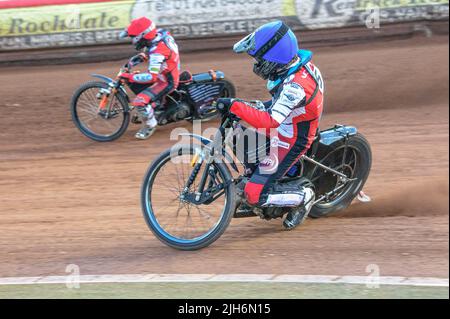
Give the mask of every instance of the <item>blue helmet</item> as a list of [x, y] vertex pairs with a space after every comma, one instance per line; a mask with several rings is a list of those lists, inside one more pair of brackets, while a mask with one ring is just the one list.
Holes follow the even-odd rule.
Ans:
[[266, 80], [275, 78], [279, 73], [284, 71], [297, 57], [299, 48], [297, 38], [290, 28], [286, 24], [281, 21], [277, 21], [263, 25], [254, 32], [235, 44], [234, 49], [235, 53], [241, 53], [245, 52], [255, 58], [256, 62], [254, 66], [254, 72], [259, 76]]

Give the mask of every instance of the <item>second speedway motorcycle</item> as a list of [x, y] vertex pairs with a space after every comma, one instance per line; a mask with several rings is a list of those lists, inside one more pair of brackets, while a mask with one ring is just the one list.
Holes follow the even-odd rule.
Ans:
[[[149, 228], [163, 243], [180, 250], [195, 250], [203, 248], [214, 242], [224, 233], [232, 218], [239, 218], [257, 216], [267, 220], [281, 218], [287, 214], [291, 208], [265, 207], [257, 207], [249, 214], [240, 215], [238, 208], [244, 201], [244, 187], [258, 160], [270, 147], [271, 141], [265, 142], [254, 149], [248, 149], [242, 134], [247, 129], [240, 124], [239, 119], [224, 117], [213, 139], [190, 133], [182, 134], [188, 141], [182, 141], [159, 156], [150, 166], [144, 178], [141, 194], [141, 203], [144, 216]], [[287, 184], [291, 187], [300, 189], [302, 185], [307, 184], [315, 190], [316, 199], [309, 216], [316, 219], [347, 208], [357, 196], [363, 201], [368, 200], [362, 191], [371, 169], [372, 155], [369, 143], [355, 127], [337, 125], [318, 133], [309, 151], [282, 179], [278, 180], [276, 185]], [[200, 143], [191, 143], [195, 139]], [[262, 139], [267, 139], [263, 134]]]
[[[130, 121], [136, 124], [141, 124], [130, 103], [130, 98], [126, 89], [127, 82], [120, 80], [119, 76], [114, 80], [103, 75], [93, 74], [92, 76], [101, 80], [84, 83], [73, 95], [71, 103], [72, 120], [80, 131], [90, 139], [100, 142], [108, 142], [113, 141], [121, 137], [127, 129]], [[220, 97], [235, 97], [236, 93], [234, 85], [226, 79], [224, 73], [220, 71], [210, 71], [206, 73], [195, 74], [185, 71], [180, 76], [180, 83], [177, 89], [166, 97], [164, 103], [155, 109], [155, 116], [160, 126], [184, 120], [198, 120], [205, 121], [217, 117], [217, 112], [215, 108], [211, 108], [211, 104]], [[148, 86], [138, 84], [128, 84], [129, 89], [137, 95]], [[128, 64], [120, 70], [119, 75], [125, 71], [132, 72]]]

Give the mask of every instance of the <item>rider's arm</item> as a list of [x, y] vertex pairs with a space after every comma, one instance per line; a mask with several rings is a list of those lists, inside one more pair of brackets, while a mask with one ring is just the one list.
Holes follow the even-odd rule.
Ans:
[[245, 102], [241, 101], [236, 101], [231, 105], [230, 111], [249, 124], [256, 128], [266, 128], [268, 129], [273, 128], [277, 128], [281, 123], [278, 122], [266, 111], [259, 110], [250, 105]]
[[252, 100], [254, 101], [250, 101], [250, 105], [254, 108], [261, 111], [266, 111], [272, 106], [273, 102], [272, 100], [267, 101], [265, 102], [258, 100]]
[[149, 60], [148, 72], [135, 74], [130, 78], [130, 82], [133, 82], [143, 84], [151, 84], [155, 82], [162, 69], [163, 64], [166, 60], [169, 53], [171, 52], [167, 48], [161, 45], [159, 45], [149, 52], [148, 62]]
[[162, 66], [164, 62], [167, 58], [165, 54], [162, 53], [164, 52], [154, 52], [156, 53], [151, 53], [149, 59], [149, 65], [148, 69], [149, 73], [155, 76], [155, 77], [161, 72]]
[[268, 129], [273, 128], [278, 128], [291, 113], [293, 109], [301, 103], [306, 97], [304, 90], [299, 84], [292, 82], [285, 83], [279, 97], [267, 111], [263, 111], [257, 110], [245, 102], [237, 101], [232, 104], [230, 111], [246, 122], [256, 128], [264, 128]]

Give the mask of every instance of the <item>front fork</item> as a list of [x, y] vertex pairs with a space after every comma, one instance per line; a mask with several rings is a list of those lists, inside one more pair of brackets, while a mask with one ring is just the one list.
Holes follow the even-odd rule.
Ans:
[[[182, 194], [181, 197], [182, 200], [186, 200], [194, 204], [206, 204], [213, 201], [216, 194], [220, 192], [225, 188], [224, 184], [218, 184], [216, 180], [216, 171], [211, 161], [205, 160], [201, 154], [195, 154], [191, 163], [193, 169], [189, 177]], [[192, 193], [189, 191], [195, 180], [196, 180], [203, 165], [206, 165], [204, 170], [201, 176], [199, 184], [196, 190], [195, 189]], [[209, 176], [209, 182], [207, 181]]]
[[[184, 193], [188, 193], [190, 188], [194, 182], [198, 175], [200, 171], [203, 164], [203, 160], [201, 159], [200, 161], [194, 160], [199, 157], [201, 158], [201, 156], [194, 156], [193, 164], [194, 168], [185, 186], [183, 194]], [[200, 201], [201, 197], [202, 194], [205, 188], [207, 177], [208, 179], [208, 173], [211, 166], [211, 164], [207, 162], [206, 167], [206, 168], [201, 177], [200, 183], [195, 193], [195, 201]]]
[[101, 89], [96, 97], [100, 99], [100, 101], [98, 109], [98, 114], [105, 118], [105, 119], [109, 119], [111, 117], [111, 113], [112, 103], [117, 93], [118, 95], [118, 91], [121, 84], [122, 83], [119, 77], [121, 73], [120, 71], [117, 77], [116, 81], [108, 83], [108, 88], [106, 89]]
[[96, 98], [100, 98], [100, 102], [98, 108], [97, 113], [106, 119], [110, 118], [111, 114], [111, 110], [113, 98], [117, 92], [117, 88], [111, 88], [107, 89], [101, 89]]
[[[224, 127], [229, 124], [227, 119], [218, 131], [210, 148], [207, 148], [200, 152], [196, 152], [192, 158], [191, 165], [193, 168], [191, 175], [189, 177], [182, 194], [180, 198], [184, 200], [188, 199], [195, 204], [201, 204], [213, 201], [216, 195], [224, 190], [229, 184], [233, 182], [232, 180], [228, 181], [224, 181], [220, 184], [217, 183], [217, 172], [213, 164], [214, 158], [217, 151], [223, 143], [224, 139]], [[194, 191], [194, 199], [189, 194], [189, 190], [193, 184], [199, 173], [203, 164], [207, 165], [201, 177], [198, 189]], [[209, 176], [210, 178], [209, 183], [206, 185]], [[206, 192], [204, 191], [206, 186]]]

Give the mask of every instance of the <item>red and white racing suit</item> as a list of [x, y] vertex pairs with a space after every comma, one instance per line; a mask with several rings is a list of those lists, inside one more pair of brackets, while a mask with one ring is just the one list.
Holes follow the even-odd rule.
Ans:
[[[180, 60], [178, 47], [170, 33], [164, 30], [158, 30], [157, 37], [152, 41], [152, 45], [145, 53], [149, 63], [148, 72], [132, 74], [128, 77], [129, 82], [149, 86], [145, 89], [133, 100], [132, 105], [138, 108], [146, 108], [149, 104], [155, 107], [155, 102], [161, 102], [165, 96], [177, 88], [179, 83], [180, 65]], [[153, 112], [151, 107], [150, 110], [149, 118], [153, 117]]]
[[265, 110], [258, 110], [246, 103], [237, 101], [232, 104], [230, 111], [254, 127], [260, 129], [266, 129], [266, 134], [270, 133], [269, 129], [276, 129], [274, 135], [272, 130], [271, 139], [270, 154], [259, 165], [244, 188], [248, 203], [252, 205], [263, 205], [267, 203], [267, 194], [275, 182], [286, 174], [289, 170], [310, 147], [317, 133], [323, 109], [324, 91], [323, 80], [320, 71], [313, 63], [309, 62], [289, 77], [274, 90], [272, 102]]

